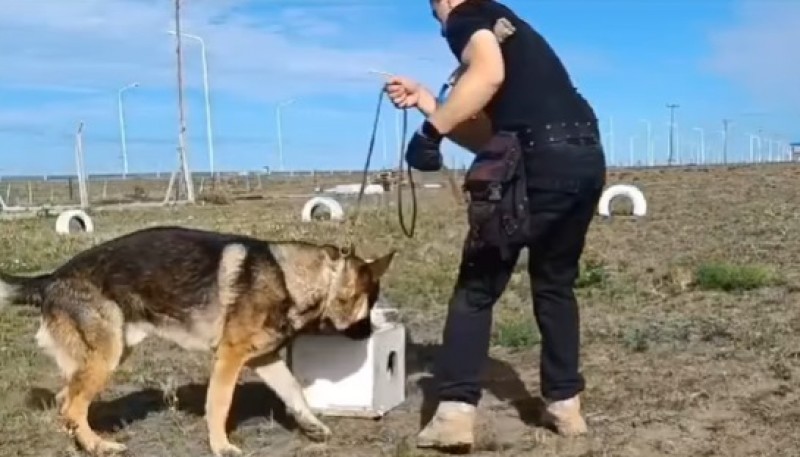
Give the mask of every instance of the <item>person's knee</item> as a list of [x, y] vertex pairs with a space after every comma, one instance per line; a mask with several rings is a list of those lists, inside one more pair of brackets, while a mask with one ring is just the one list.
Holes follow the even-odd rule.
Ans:
[[491, 309], [499, 297], [500, 294], [493, 290], [475, 287], [470, 288], [461, 288], [454, 293], [449, 305], [449, 309], [451, 313], [464, 314], [476, 314]]
[[565, 290], [572, 290], [579, 275], [579, 262], [577, 261], [561, 264], [563, 265], [540, 265], [532, 264], [529, 268], [529, 273], [533, 291], [540, 290], [551, 293]]

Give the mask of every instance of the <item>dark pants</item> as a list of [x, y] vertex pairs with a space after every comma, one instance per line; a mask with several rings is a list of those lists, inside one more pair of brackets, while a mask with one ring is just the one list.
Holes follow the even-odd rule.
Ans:
[[585, 237], [605, 182], [605, 160], [600, 146], [563, 145], [525, 152], [529, 199], [533, 231], [528, 243], [515, 247], [511, 259], [503, 261], [496, 249], [463, 253], [457, 281], [450, 302], [443, 337], [443, 344], [437, 359], [435, 371], [439, 386], [439, 398], [443, 401], [458, 401], [477, 404], [481, 398], [480, 374], [488, 355], [493, 306], [505, 289], [522, 249], [529, 248], [528, 274], [531, 281], [534, 312], [541, 336], [540, 374], [542, 395], [549, 400], [559, 400], [571, 397], [584, 390], [584, 380], [579, 370], [579, 314], [573, 286], [579, 272], [579, 260], [583, 250]]

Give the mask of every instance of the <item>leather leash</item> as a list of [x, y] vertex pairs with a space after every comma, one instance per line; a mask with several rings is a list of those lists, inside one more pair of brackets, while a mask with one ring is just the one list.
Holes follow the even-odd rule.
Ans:
[[[412, 202], [412, 212], [410, 229], [406, 224], [402, 203], [403, 202], [401, 181], [403, 176], [405, 142], [406, 142], [408, 119], [408, 112], [404, 108], [403, 112], [401, 132], [402, 132], [399, 154], [397, 191], [398, 213], [398, 217], [401, 229], [404, 235], [409, 238], [413, 237], [415, 231], [417, 214], [417, 199], [412, 170], [410, 166], [406, 171], [409, 185], [411, 190]], [[367, 155], [363, 169], [361, 187], [357, 198], [356, 205], [351, 221], [351, 228], [358, 218], [369, 175], [369, 169], [375, 146], [383, 101], [385, 94], [383, 88], [380, 89]]]
[[[416, 226], [418, 202], [412, 169], [408, 166], [405, 170], [408, 185], [411, 193], [411, 216], [410, 225], [407, 225], [403, 207], [403, 197], [402, 182], [405, 165], [404, 155], [408, 126], [408, 109], [403, 109], [401, 132], [401, 139], [398, 154], [397, 179], [397, 212], [399, 224], [402, 232], [408, 238], [413, 238]], [[367, 155], [362, 173], [361, 185], [352, 217], [345, 220], [349, 221], [345, 236], [351, 241], [353, 229], [359, 215], [369, 175], [369, 169], [374, 152], [381, 112], [385, 92], [382, 87], [379, 93]], [[443, 164], [441, 170], [446, 176], [457, 205], [463, 205], [463, 201], [451, 171]], [[347, 246], [342, 244], [342, 253], [347, 254], [352, 244], [348, 242]]]

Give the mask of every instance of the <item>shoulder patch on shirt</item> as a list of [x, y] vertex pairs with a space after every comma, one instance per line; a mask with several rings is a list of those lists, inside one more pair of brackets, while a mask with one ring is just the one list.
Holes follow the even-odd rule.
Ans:
[[451, 50], [456, 58], [460, 59], [464, 49], [474, 33], [482, 29], [486, 29], [490, 31], [494, 31], [495, 22], [494, 18], [481, 11], [467, 11], [456, 13], [448, 19], [445, 30], [445, 37]]

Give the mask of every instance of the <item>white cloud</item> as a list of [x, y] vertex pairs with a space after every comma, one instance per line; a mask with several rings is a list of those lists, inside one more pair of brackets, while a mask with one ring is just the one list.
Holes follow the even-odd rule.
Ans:
[[[321, 122], [370, 127], [368, 121], [380, 79], [366, 72], [371, 68], [411, 75], [436, 89], [456, 63], [432, 20], [424, 33], [409, 33], [406, 24], [398, 24], [394, 12], [405, 7], [399, 2], [359, 0], [184, 0], [183, 31], [203, 37], [207, 46], [215, 132], [220, 160], [243, 160], [240, 150], [269, 149], [274, 138], [270, 115], [275, 102], [289, 98], [329, 97], [339, 93], [367, 108], [354, 114], [348, 105], [337, 113], [335, 104], [297, 103], [287, 115], [287, 125], [294, 119], [314, 126]], [[0, 0], [0, 95], [12, 94], [11, 104], [0, 100], [0, 131], [5, 144], [41, 141], [43, 154], [70, 149], [72, 135], [79, 119], [87, 122], [87, 143], [100, 165], [115, 161], [117, 90], [135, 80], [142, 86], [125, 100], [129, 116], [129, 143], [141, 142], [139, 156], [163, 154], [163, 147], [174, 143], [177, 115], [175, 100], [175, 38], [166, 32], [174, 27], [171, 0]], [[202, 87], [200, 48], [195, 40], [184, 40], [186, 88], [193, 93], [187, 107], [191, 134], [203, 142], [205, 113], [197, 95]], [[593, 52], [561, 49], [572, 73], [602, 71], [603, 61]], [[288, 137], [286, 142], [298, 141], [297, 150], [326, 152], [331, 146], [313, 145], [311, 135], [306, 138]], [[337, 148], [362, 148], [361, 136], [351, 132], [349, 141], [342, 126]], [[0, 162], [8, 162], [8, 154], [0, 148]], [[420, 4], [420, 14], [426, 14], [424, 4]]]
[[797, 47], [800, 42], [800, 2], [787, 0], [760, 0], [741, 3], [738, 12], [738, 22], [714, 30], [710, 35], [711, 53], [706, 63], [708, 69], [729, 79], [747, 90], [756, 98], [768, 100], [772, 105], [795, 110], [800, 102], [800, 52]]
[[[256, 4], [260, 2], [206, 0], [186, 3], [183, 31], [203, 36], [208, 49], [213, 90], [251, 99], [274, 100], [278, 98], [363, 89], [364, 85], [376, 81], [365, 72], [370, 67], [410, 70], [419, 65], [418, 58], [444, 52], [444, 46], [434, 46], [434, 40], [417, 40], [413, 48], [359, 40], [358, 33], [344, 30], [340, 24], [314, 15], [312, 9], [295, 7], [280, 11], [271, 21], [242, 13], [240, 8], [249, 3]], [[0, 61], [4, 69], [14, 69], [0, 73], [0, 85], [52, 86], [115, 89], [134, 79], [149, 87], [173, 88], [175, 84], [174, 39], [165, 32], [173, 27], [172, 2], [133, 0], [87, 0], [66, 2], [62, 0], [4, 0], [0, 26]], [[199, 85], [199, 49], [195, 41], [185, 40], [187, 85]], [[326, 45], [325, 38], [341, 37], [337, 45]], [[446, 71], [447, 66], [440, 66], [433, 74]], [[404, 37], [394, 34], [395, 42]]]
[[[10, 100], [0, 100], [0, 131], [6, 145], [50, 140], [42, 152], [48, 155], [53, 148], [67, 149], [77, 121], [86, 120], [91, 137], [116, 138], [116, 91], [134, 80], [142, 83], [137, 95], [131, 94], [126, 105], [132, 117], [148, 115], [151, 127], [147, 132], [130, 132], [130, 142], [149, 137], [168, 144], [175, 141], [175, 38], [166, 32], [174, 27], [172, 0], [0, 0], [0, 98], [9, 93]], [[411, 73], [426, 81], [443, 79], [450, 65], [444, 44], [432, 33], [429, 39], [403, 33], [397, 29], [381, 30], [379, 19], [360, 29], [352, 26], [369, 13], [375, 13], [374, 7], [356, 9], [351, 0], [340, 6], [302, 1], [281, 2], [281, 7], [263, 0], [184, 0], [182, 30], [204, 38], [209, 56], [209, 76], [216, 119], [217, 139], [265, 136], [263, 127], [252, 133], [242, 133], [242, 125], [262, 125], [270, 119], [251, 118], [254, 105], [262, 105], [263, 116], [269, 115], [273, 103], [281, 99], [340, 94], [372, 96], [380, 82], [366, 70], [372, 68]], [[196, 94], [202, 87], [200, 48], [195, 40], [184, 40], [186, 88]], [[187, 101], [188, 121], [196, 123], [204, 118], [196, 98]], [[15, 163], [6, 148], [0, 151], [0, 162]], [[97, 148], [98, 158], [110, 155], [104, 149]], [[238, 115], [242, 105], [249, 105], [249, 112]], [[201, 125], [192, 130], [201, 137]], [[142, 126], [133, 120], [130, 129]]]
[[[423, 35], [408, 34], [391, 25], [393, 4], [387, 3], [381, 8], [367, 1], [323, 2], [306, 1], [286, 2], [243, 0], [196, 0], [184, 2], [183, 31], [203, 36], [207, 46], [213, 91], [244, 98], [268, 101], [306, 95], [361, 91], [373, 87], [377, 80], [365, 71], [370, 68], [410, 73], [424, 81], [439, 83], [453, 67], [453, 59], [431, 22], [431, 33]], [[173, 27], [172, 0], [3, 0], [0, 19], [0, 86], [58, 87], [68, 91], [114, 90], [134, 80], [141, 82], [143, 87], [175, 90], [175, 61], [174, 38], [165, 32]], [[199, 48], [194, 40], [184, 40], [187, 87], [197, 88], [201, 84]], [[596, 55], [583, 51], [566, 53], [565, 57], [576, 70], [601, 66]], [[246, 7], [261, 8], [262, 14], [248, 14]], [[278, 3], [285, 8], [269, 7]]]

